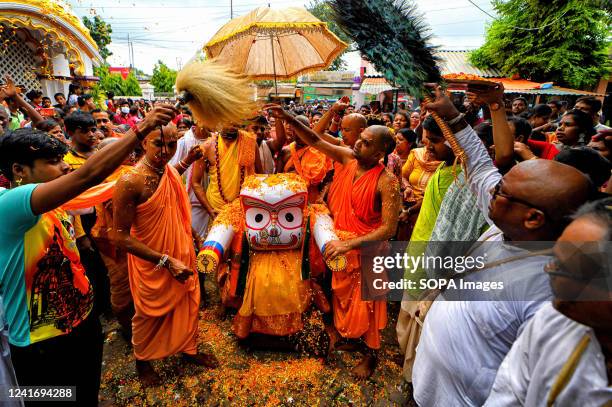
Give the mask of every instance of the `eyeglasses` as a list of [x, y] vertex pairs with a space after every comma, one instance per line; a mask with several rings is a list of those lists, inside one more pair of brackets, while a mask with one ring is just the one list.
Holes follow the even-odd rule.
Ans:
[[501, 180], [494, 186], [493, 196], [494, 200], [498, 195], [510, 201], [518, 203], [538, 210], [546, 216], [550, 218], [546, 212], [546, 211], [526, 201], [519, 198], [516, 198], [510, 195], [505, 194], [501, 190], [503, 186], [503, 179], [499, 179]]
[[562, 265], [559, 259], [555, 257], [549, 262], [544, 266], [544, 272], [548, 274], [548, 275], [562, 277], [578, 281], [587, 281], [593, 279], [577, 273], [571, 273], [565, 270]]

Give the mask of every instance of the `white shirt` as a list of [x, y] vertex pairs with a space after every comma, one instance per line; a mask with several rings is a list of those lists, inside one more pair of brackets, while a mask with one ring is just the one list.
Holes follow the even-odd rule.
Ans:
[[[543, 267], [551, 259], [547, 256], [535, 256], [509, 262], [474, 273], [466, 277], [467, 281], [496, 281], [504, 283], [504, 288], [499, 297], [480, 292], [470, 301], [445, 301], [442, 297], [436, 300], [427, 314], [417, 349], [412, 378], [414, 389], [414, 398], [420, 406], [481, 406], [488, 396], [498, 368], [524, 325], [544, 302], [553, 298], [547, 275], [543, 271]], [[488, 217], [491, 195], [489, 191], [498, 183], [502, 176], [494, 166], [484, 147], [470, 126], [455, 135], [467, 156], [467, 172], [469, 186], [476, 197], [478, 206], [491, 226], [478, 240], [497, 243], [484, 243], [472, 252], [470, 256], [477, 256], [486, 251], [488, 255], [487, 263], [529, 253], [520, 249], [501, 243], [503, 237], [501, 232]], [[498, 301], [478, 301], [497, 297]]]
[[[193, 131], [190, 128], [177, 143], [177, 149], [175, 155], [170, 159], [169, 164], [173, 166], [177, 164], [187, 156], [189, 152], [195, 145], [201, 144], [206, 140], [200, 140], [195, 138]], [[187, 183], [186, 185], [190, 201], [193, 204], [201, 205], [198, 200], [190, 185], [193, 168], [193, 164], [185, 171], [184, 175]]]
[[590, 340], [566, 386], [558, 395], [555, 401], [555, 406], [601, 406], [612, 401], [612, 387], [609, 386], [605, 362], [601, 347], [592, 329], [569, 318], [557, 311], [549, 302], [542, 307], [528, 323], [508, 354], [500, 367], [491, 392], [485, 406], [495, 407], [506, 406], [545, 406], [552, 387], [558, 377], [561, 370], [584, 336], [588, 335]]

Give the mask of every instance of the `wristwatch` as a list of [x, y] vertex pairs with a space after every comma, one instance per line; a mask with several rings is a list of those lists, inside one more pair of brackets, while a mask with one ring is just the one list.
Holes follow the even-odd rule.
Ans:
[[160, 259], [155, 268], [157, 270], [164, 268], [167, 268], [169, 260], [169, 258], [168, 254], [164, 254]]

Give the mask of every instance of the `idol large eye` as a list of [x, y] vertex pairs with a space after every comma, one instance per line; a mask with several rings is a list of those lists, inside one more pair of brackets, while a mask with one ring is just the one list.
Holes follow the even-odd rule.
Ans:
[[278, 214], [278, 220], [281, 226], [287, 229], [294, 229], [302, 226], [303, 217], [302, 208], [298, 207], [294, 207], [282, 209]]
[[269, 224], [270, 220], [270, 214], [268, 210], [261, 208], [248, 208], [245, 213], [246, 223], [247, 227], [251, 229], [261, 229], [265, 227]]

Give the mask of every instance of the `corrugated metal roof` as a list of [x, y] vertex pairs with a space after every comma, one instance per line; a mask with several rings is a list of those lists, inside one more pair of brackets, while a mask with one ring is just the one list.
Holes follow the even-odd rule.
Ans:
[[605, 96], [605, 94], [601, 94], [580, 90], [571, 89], [553, 86], [552, 88], [544, 89], [532, 89], [522, 90], [518, 89], [514, 90], [505, 90], [505, 93], [510, 93], [533, 94], [545, 95], [574, 96]]
[[464, 72], [462, 73], [472, 74], [487, 78], [490, 77], [501, 77], [503, 76], [499, 70], [495, 69], [479, 69], [469, 63], [468, 58], [469, 51], [453, 51], [439, 50], [436, 54], [441, 60], [439, 64], [442, 74], [457, 73]]
[[388, 83], [385, 78], [381, 77], [367, 77], [362, 80], [361, 86], [359, 90], [361, 93], [372, 94], [378, 94], [386, 91], [396, 89]]

